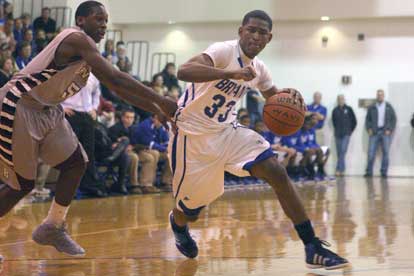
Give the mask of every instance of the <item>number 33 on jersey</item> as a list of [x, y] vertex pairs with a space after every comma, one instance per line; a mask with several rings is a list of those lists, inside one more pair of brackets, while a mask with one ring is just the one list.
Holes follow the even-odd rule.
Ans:
[[187, 133], [196, 135], [220, 132], [236, 119], [234, 109], [237, 102], [246, 94], [249, 89], [253, 89], [261, 91], [266, 91], [272, 87], [273, 83], [268, 70], [262, 61], [257, 58], [251, 59], [244, 55], [240, 48], [237, 39], [232, 41], [220, 42], [213, 44], [206, 50], [203, 53], [209, 56], [213, 62], [215, 67], [227, 70], [236, 70], [248, 65], [252, 65], [256, 72], [257, 76], [252, 80], [248, 82], [241, 80], [232, 80], [226, 79], [203, 83], [190, 83], [178, 102], [179, 108], [176, 115], [177, 125], [179, 129]]

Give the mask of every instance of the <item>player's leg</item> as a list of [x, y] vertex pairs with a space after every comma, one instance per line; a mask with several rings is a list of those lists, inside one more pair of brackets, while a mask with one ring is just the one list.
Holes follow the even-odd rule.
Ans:
[[312, 225], [306, 213], [303, 205], [298, 195], [287, 174], [286, 170], [278, 161], [271, 151], [269, 143], [264, 140], [260, 135], [248, 129], [237, 128], [232, 144], [235, 145], [230, 153], [230, 159], [226, 165], [226, 170], [234, 174], [241, 176], [251, 175], [265, 180], [274, 190], [286, 215], [291, 219], [299, 236], [305, 245], [306, 253], [306, 262], [310, 268], [323, 267], [329, 269], [333, 269], [345, 266], [348, 262], [322, 246], [323, 242], [316, 238]]
[[[75, 256], [80, 256], [85, 253], [84, 249], [81, 247], [68, 235], [65, 222], [67, 213], [71, 202], [79, 185], [86, 168], [87, 159], [86, 154], [79, 143], [68, 122], [63, 117], [57, 121], [57, 125], [43, 140], [39, 152], [40, 158], [46, 163], [61, 171], [56, 186], [56, 194], [51, 205], [49, 212], [42, 224], [38, 226], [33, 233], [33, 240], [39, 244], [54, 246], [58, 251]], [[59, 111], [55, 116], [60, 116]]]
[[273, 188], [285, 213], [292, 221], [299, 236], [305, 245], [306, 257], [306, 262], [309, 268], [315, 268], [324, 267], [327, 269], [336, 269], [346, 266], [349, 262], [322, 246], [326, 243], [321, 241], [316, 237], [311, 223], [304, 209], [304, 207], [284, 168], [279, 164], [276, 158], [272, 157], [253, 165], [250, 171], [253, 176], [263, 179]]
[[189, 223], [197, 220], [202, 209], [221, 195], [224, 191], [224, 172], [223, 149], [225, 145], [221, 143], [220, 135], [214, 137], [206, 136], [188, 136], [178, 132], [169, 143], [169, 159], [173, 174], [173, 195], [176, 201], [176, 207], [170, 212], [169, 219], [175, 237], [177, 249], [184, 255], [190, 258], [195, 258], [198, 254], [198, 248], [196, 243], [189, 233]]

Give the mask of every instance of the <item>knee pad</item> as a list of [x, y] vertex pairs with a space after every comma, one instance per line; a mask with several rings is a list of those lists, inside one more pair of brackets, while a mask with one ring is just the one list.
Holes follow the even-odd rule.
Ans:
[[24, 193], [25, 195], [29, 193], [34, 189], [35, 185], [35, 180], [29, 180], [24, 178], [17, 174], [16, 174], [18, 182], [19, 182], [20, 186], [20, 192]]
[[66, 160], [54, 167], [59, 170], [65, 170], [76, 167], [79, 167], [79, 169], [85, 171], [86, 169], [87, 163], [85, 160], [81, 149], [79, 145], [77, 148], [71, 156]]

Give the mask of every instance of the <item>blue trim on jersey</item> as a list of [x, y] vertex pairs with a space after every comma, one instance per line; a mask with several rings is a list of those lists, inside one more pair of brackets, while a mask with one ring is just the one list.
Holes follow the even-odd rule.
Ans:
[[256, 164], [262, 161], [272, 157], [276, 155], [271, 148], [269, 148], [257, 156], [255, 160], [248, 162], [243, 166], [243, 169], [249, 171], [250, 173], [251, 168]]
[[240, 56], [239, 58], [238, 56], [237, 60], [241, 68], [243, 68], [243, 62]]
[[203, 206], [193, 209], [191, 209], [185, 206], [184, 202], [181, 200], [179, 200], [178, 204], [179, 206], [182, 210], [186, 216], [193, 217], [198, 217], [203, 208], [205, 208], [205, 206]]
[[174, 176], [176, 168], [176, 153], [177, 141], [178, 135], [178, 131], [177, 129], [177, 133], [174, 135], [172, 147], [172, 172], [173, 176]]
[[185, 94], [183, 105], [182, 107], [184, 108], [186, 105], [188, 98], [188, 89], [186, 89]]
[[183, 149], [184, 154], [183, 163], [184, 161], [183, 166], [183, 173], [179, 184], [177, 190], [177, 194], [176, 192], [175, 198], [177, 197], [180, 191], [181, 186], [183, 182], [186, 171], [186, 147], [187, 137], [185, 134], [184, 139], [184, 151]]
[[195, 96], [195, 85], [196, 84], [192, 83], [192, 100], [194, 100]]

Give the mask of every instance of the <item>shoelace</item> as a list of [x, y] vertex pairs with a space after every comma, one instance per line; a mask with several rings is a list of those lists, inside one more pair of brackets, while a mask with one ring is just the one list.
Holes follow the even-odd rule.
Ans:
[[331, 247], [331, 244], [328, 242], [324, 240], [318, 239], [320, 238], [315, 238], [315, 242], [318, 246], [329, 254], [337, 258], [343, 259], [343, 258], [339, 256], [335, 253], [331, 251], [328, 249], [322, 247], [322, 245], [326, 246], [327, 247]]

